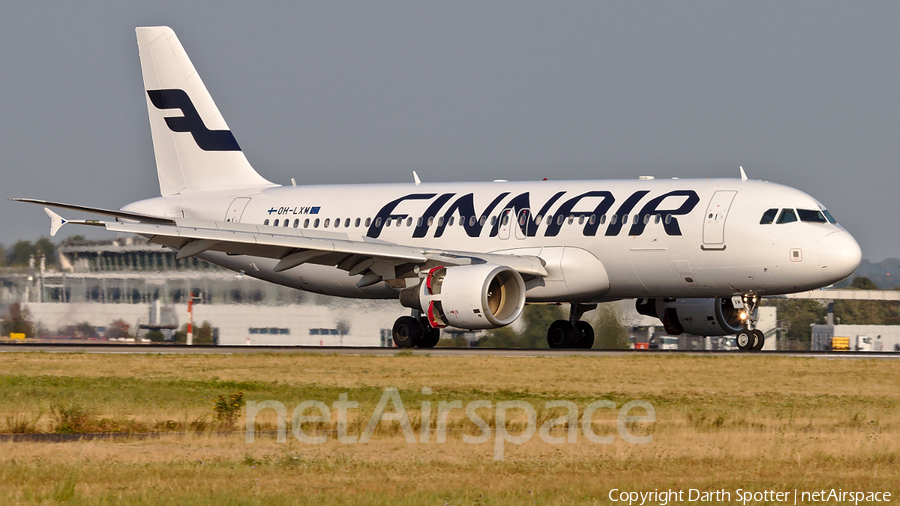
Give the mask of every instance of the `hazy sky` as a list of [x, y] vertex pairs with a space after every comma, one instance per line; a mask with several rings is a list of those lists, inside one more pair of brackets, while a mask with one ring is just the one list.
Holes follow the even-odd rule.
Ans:
[[[900, 2], [334, 2], [120, 2], [7, 2], [0, 18], [0, 169], [2, 173], [0, 243], [48, 235], [50, 222], [39, 207], [5, 201], [10, 197], [34, 197], [112, 208], [159, 194], [134, 26], [166, 24], [174, 28], [251, 163], [266, 178], [281, 183], [397, 182], [411, 180], [411, 170], [430, 181], [670, 177], [737, 177], [740, 164], [751, 177], [791, 185], [815, 196], [860, 241], [865, 259], [900, 257], [900, 236], [895, 220], [900, 212]], [[60, 236], [86, 232], [72, 226]]]

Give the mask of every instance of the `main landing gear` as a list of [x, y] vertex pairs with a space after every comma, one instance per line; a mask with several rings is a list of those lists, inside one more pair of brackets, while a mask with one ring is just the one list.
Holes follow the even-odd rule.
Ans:
[[409, 348], [413, 347], [424, 348], [434, 348], [440, 339], [440, 329], [432, 327], [426, 319], [409, 316], [404, 316], [397, 319], [394, 324], [392, 331], [393, 340], [396, 346], [402, 348]]
[[573, 303], [571, 306], [570, 315], [568, 320], [557, 320], [552, 323], [548, 329], [547, 336], [549, 347], [555, 349], [564, 348], [589, 349], [593, 346], [594, 340], [594, 332], [592, 326], [587, 322], [580, 320], [584, 313], [596, 308], [597, 304], [581, 304]]
[[745, 328], [736, 334], [736, 344], [739, 349], [743, 351], [757, 351], [762, 350], [765, 342], [765, 335], [763, 331], [750, 327], [755, 327], [757, 320], [757, 311], [759, 304], [759, 297], [756, 295], [743, 295], [744, 308], [742, 310], [742, 321]]

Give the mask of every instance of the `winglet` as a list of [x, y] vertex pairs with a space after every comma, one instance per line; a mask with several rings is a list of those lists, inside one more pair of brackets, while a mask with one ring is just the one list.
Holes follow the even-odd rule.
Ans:
[[421, 184], [421, 181], [419, 177], [416, 172], [417, 171], [413, 171], [413, 175], [415, 184], [417, 186]]
[[50, 233], [51, 237], [56, 235], [61, 226], [67, 223], [67, 221], [59, 215], [48, 208], [45, 207], [44, 210], [46, 214], [50, 217], [51, 221], [51, 226]]
[[739, 166], [741, 177], [742, 182], [747, 181], [747, 176], [742, 166]]

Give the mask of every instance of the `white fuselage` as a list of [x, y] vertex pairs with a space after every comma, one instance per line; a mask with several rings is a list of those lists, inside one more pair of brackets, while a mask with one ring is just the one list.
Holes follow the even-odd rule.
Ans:
[[[768, 182], [734, 179], [621, 180], [337, 185], [283, 187], [223, 192], [197, 192], [150, 199], [124, 206], [123, 210], [161, 216], [172, 216], [278, 227], [278, 233], [377, 241], [450, 251], [493, 252], [540, 256], [550, 276], [526, 281], [528, 302], [584, 302], [637, 297], [710, 297], [752, 293], [770, 295], [802, 291], [829, 285], [849, 276], [858, 266], [862, 255], [857, 242], [841, 227], [833, 222], [801, 221], [761, 224], [761, 218], [768, 209], [824, 211], [816, 200], [799, 190]], [[207, 252], [199, 256], [211, 262], [261, 279], [309, 291], [345, 297], [396, 298], [399, 290], [384, 283], [357, 288], [358, 277], [334, 267], [306, 263], [280, 273], [274, 273], [275, 259]]]

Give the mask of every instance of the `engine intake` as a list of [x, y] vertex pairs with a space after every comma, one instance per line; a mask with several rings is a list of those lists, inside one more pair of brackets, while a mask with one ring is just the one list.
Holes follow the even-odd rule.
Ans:
[[525, 303], [525, 284], [518, 272], [508, 267], [494, 264], [473, 265], [432, 268], [419, 286], [401, 291], [400, 301], [403, 305], [425, 312], [432, 327], [450, 326], [467, 329], [488, 329], [501, 327], [512, 323], [520, 316]]

